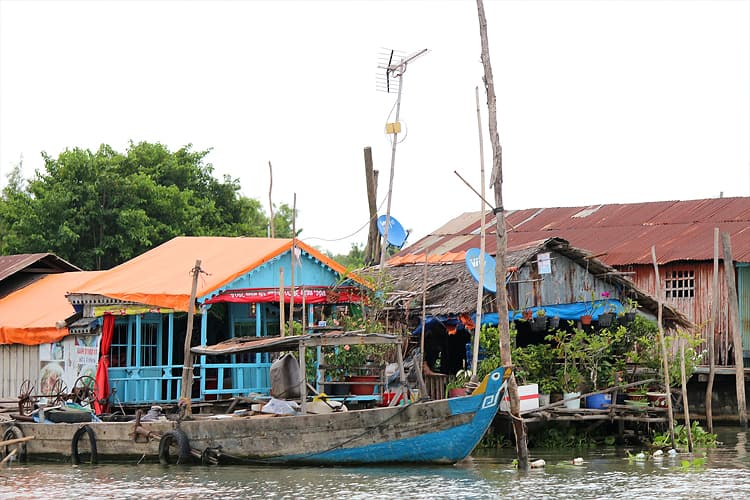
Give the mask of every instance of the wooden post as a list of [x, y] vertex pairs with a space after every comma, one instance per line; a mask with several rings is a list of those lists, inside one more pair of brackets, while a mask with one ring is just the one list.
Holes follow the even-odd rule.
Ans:
[[[489, 130], [493, 153], [493, 165], [491, 180], [494, 190], [497, 240], [496, 261], [496, 297], [499, 322], [500, 351], [501, 361], [506, 370], [513, 370], [510, 348], [510, 336], [508, 320], [507, 290], [505, 284], [507, 239], [502, 191], [502, 150], [497, 129], [496, 101], [492, 71], [489, 53], [489, 45], [487, 33], [487, 23], [482, 0], [477, 0], [481, 44], [482, 48], [481, 55], [484, 71], [484, 80], [488, 106]], [[508, 392], [510, 403], [510, 411], [515, 437], [519, 470], [529, 470], [528, 448], [525, 424], [520, 415], [520, 401], [515, 376], [511, 374], [508, 384]]]
[[190, 419], [192, 416], [191, 404], [193, 373], [193, 367], [191, 351], [192, 336], [197, 288], [198, 278], [201, 271], [201, 260], [198, 258], [192, 271], [193, 278], [188, 310], [187, 322], [184, 346], [184, 353], [181, 388], [181, 400], [184, 405], [184, 418]]
[[663, 310], [662, 294], [661, 290], [660, 277], [656, 255], [655, 246], [652, 246], [651, 250], [655, 276], [655, 283], [658, 308], [658, 316], [657, 320], [658, 330], [658, 339], [660, 344], [662, 357], [662, 365], [664, 380], [666, 391], [666, 397], [671, 444], [672, 448], [676, 448], [674, 429], [674, 417], [672, 407], [668, 357], [664, 335], [662, 320]]
[[373, 171], [373, 163], [371, 147], [364, 147], [364, 154], [367, 197], [370, 220], [367, 243], [365, 248], [364, 257], [364, 262], [365, 266], [369, 266], [376, 262], [376, 255], [379, 255], [379, 243], [380, 239], [377, 226], [377, 171]]
[[685, 365], [685, 359], [684, 340], [686, 339], [679, 337], [680, 349], [680, 359], [681, 381], [684, 414], [685, 426], [687, 432], [688, 446], [688, 450], [691, 454], [693, 451], [693, 445], [689, 412], [689, 406], [687, 388], [687, 381]]
[[472, 369], [471, 382], [477, 382], [478, 360], [480, 345], [484, 280], [485, 260], [486, 233], [485, 224], [485, 209], [484, 205], [485, 193], [485, 178], [484, 159], [483, 138], [481, 123], [481, 117], [478, 87], [475, 87], [476, 106], [479, 137], [481, 198], [480, 205], [480, 250], [479, 273], [479, 279], [477, 295], [477, 303], [474, 336], [472, 347]]
[[301, 340], [299, 343], [299, 368], [300, 376], [299, 387], [301, 402], [301, 413], [306, 413], [307, 384], [306, 381], [306, 346]]
[[424, 365], [425, 361], [424, 350], [425, 339], [426, 333], [425, 329], [426, 323], [426, 300], [427, 278], [428, 254], [428, 248], [425, 248], [425, 257], [423, 273], [422, 309], [421, 329], [420, 344], [420, 352], [421, 362], [419, 366], [419, 371], [422, 378], [424, 381]]
[[714, 228], [714, 257], [713, 268], [712, 291], [712, 303], [708, 341], [709, 371], [705, 397], [705, 401], [707, 428], [708, 433], [713, 433], [712, 403], [713, 387], [715, 376], [715, 334], [718, 323], [719, 299], [718, 274], [718, 256], [719, 234], [719, 227]]
[[736, 391], [740, 424], [745, 429], [747, 429], [747, 421], [745, 391], [743, 352], [742, 342], [739, 325], [738, 310], [738, 301], [730, 237], [729, 233], [723, 232], [722, 236], [723, 254], [724, 260], [723, 260], [728, 301], [728, 316], [733, 345], [736, 380]]
[[292, 227], [293, 226], [292, 244], [291, 251], [291, 272], [290, 276], [291, 288], [289, 324], [290, 335], [294, 335], [294, 315], [295, 293], [295, 260], [296, 234], [296, 193], [294, 193], [293, 200]]
[[275, 238], [274, 217], [272, 198], [272, 184], [273, 184], [272, 165], [270, 159], [268, 163], [269, 165], [269, 172], [270, 176], [269, 187], [269, 204], [270, 220], [269, 225], [271, 238]]
[[284, 270], [282, 266], [279, 270], [280, 279], [279, 277], [279, 310], [279, 318], [280, 336], [283, 337], [285, 336], [285, 315], [284, 286]]

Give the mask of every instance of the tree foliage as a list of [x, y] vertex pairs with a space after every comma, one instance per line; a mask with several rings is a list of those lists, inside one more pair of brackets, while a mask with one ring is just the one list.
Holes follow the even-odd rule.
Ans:
[[[79, 148], [67, 149], [55, 159], [43, 152], [44, 172], [36, 171], [34, 177], [24, 186], [18, 168], [11, 172], [8, 183], [0, 199], [0, 254], [51, 252], [85, 269], [106, 269], [130, 259], [176, 236], [266, 236], [269, 221], [259, 201], [239, 195], [239, 180], [226, 176], [220, 181], [212, 176], [213, 166], [203, 162], [209, 151], [193, 151], [190, 144], [172, 153], [163, 144], [142, 142], [137, 144], [131, 143], [124, 155], [103, 144], [96, 152]], [[277, 237], [291, 237], [292, 209], [283, 203], [273, 219]]]

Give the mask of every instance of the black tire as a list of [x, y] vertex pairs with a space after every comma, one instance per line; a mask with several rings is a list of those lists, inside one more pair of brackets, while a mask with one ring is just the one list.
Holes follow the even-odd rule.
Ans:
[[[5, 441], [13, 439], [19, 439], [24, 437], [23, 431], [18, 427], [14, 425], [10, 425], [4, 432], [0, 441]], [[27, 461], [27, 453], [26, 442], [16, 444], [15, 447], [17, 450], [16, 459], [23, 462]], [[0, 448], [0, 459], [5, 458], [8, 454], [12, 452], [14, 445], [7, 445]]]
[[177, 457], [176, 464], [185, 464], [189, 462], [191, 455], [191, 451], [189, 441], [187, 435], [179, 429], [166, 432], [162, 436], [159, 443], [159, 460], [162, 465], [170, 465], [170, 448], [174, 445], [177, 449]]
[[77, 429], [71, 441], [71, 454], [73, 465], [79, 465], [81, 462], [79, 451], [79, 441], [84, 434], [88, 435], [90, 447], [90, 455], [89, 464], [96, 464], [98, 461], [98, 455], [95, 435], [93, 430], [89, 425], [85, 425]]

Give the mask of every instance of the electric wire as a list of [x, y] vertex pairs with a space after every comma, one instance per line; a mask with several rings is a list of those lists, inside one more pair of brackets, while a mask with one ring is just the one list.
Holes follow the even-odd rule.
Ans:
[[342, 237], [331, 239], [324, 238], [320, 237], [305, 237], [302, 241], [315, 240], [319, 241], [332, 242], [341, 241], [352, 237], [357, 234], [370, 224], [374, 220], [378, 217], [377, 212], [379, 212], [383, 205], [387, 199], [387, 194], [378, 206], [376, 213], [373, 217], [369, 218], [365, 223], [352, 233], [348, 235]]

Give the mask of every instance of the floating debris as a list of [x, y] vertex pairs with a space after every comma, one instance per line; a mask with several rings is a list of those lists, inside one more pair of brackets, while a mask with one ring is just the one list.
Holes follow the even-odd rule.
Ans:
[[545, 460], [543, 459], [540, 459], [533, 461], [530, 463], [530, 467], [533, 468], [544, 468], [546, 464]]
[[575, 465], [581, 465], [585, 462], [584, 461], [582, 457], [577, 457], [572, 460], [572, 463]]

